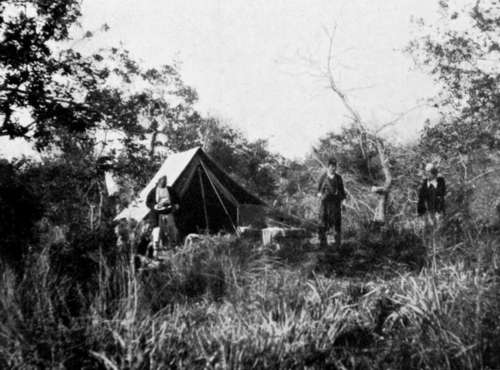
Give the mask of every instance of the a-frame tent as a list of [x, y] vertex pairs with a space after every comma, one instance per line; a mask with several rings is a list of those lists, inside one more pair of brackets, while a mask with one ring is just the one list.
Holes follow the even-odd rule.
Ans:
[[176, 191], [180, 198], [180, 208], [176, 215], [176, 222], [181, 235], [203, 231], [217, 232], [221, 230], [234, 231], [238, 225], [240, 209], [248, 205], [265, 206], [263, 201], [249, 192], [234, 180], [209, 157], [199, 146], [186, 151], [173, 154], [168, 157], [155, 175], [131, 205], [116, 216], [114, 220], [131, 219], [141, 221], [147, 217], [150, 211], [146, 205], [146, 197], [161, 177], [167, 176], [168, 185]]

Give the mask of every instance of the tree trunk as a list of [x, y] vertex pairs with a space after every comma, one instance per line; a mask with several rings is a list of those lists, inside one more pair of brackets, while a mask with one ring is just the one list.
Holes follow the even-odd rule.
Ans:
[[386, 224], [386, 211], [388, 198], [390, 190], [392, 183], [392, 178], [389, 167], [383, 144], [381, 139], [376, 138], [374, 141], [377, 149], [377, 151], [384, 175], [385, 178], [384, 185], [380, 187], [373, 187], [372, 191], [377, 194], [378, 198], [378, 204], [374, 214], [374, 218], [373, 219], [374, 223], [382, 224]]
[[156, 129], [152, 134], [151, 140], [150, 143], [150, 155], [151, 159], [153, 159], [155, 154], [156, 142], [157, 144], [157, 138], [159, 133]]

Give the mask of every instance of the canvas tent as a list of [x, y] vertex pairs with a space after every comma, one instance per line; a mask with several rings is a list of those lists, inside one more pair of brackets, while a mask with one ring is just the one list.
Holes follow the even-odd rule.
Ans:
[[211, 159], [199, 146], [186, 151], [170, 155], [165, 161], [152, 179], [133, 202], [116, 216], [115, 220], [130, 219], [141, 221], [151, 212], [146, 205], [146, 197], [161, 177], [167, 176], [168, 185], [176, 191], [180, 198], [181, 207], [176, 214], [176, 220], [179, 230], [182, 235], [208, 230], [213, 233], [222, 230], [233, 231], [239, 224], [241, 211], [248, 206], [265, 206], [264, 202], [250, 193], [234, 180]]

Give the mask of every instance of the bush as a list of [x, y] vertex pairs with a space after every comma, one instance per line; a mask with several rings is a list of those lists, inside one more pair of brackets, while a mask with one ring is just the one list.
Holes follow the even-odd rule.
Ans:
[[36, 223], [42, 215], [42, 206], [31, 185], [24, 180], [22, 174], [16, 166], [5, 161], [0, 160], [0, 234], [2, 239], [0, 253], [0, 258], [17, 269], [21, 269], [23, 263], [23, 259], [27, 254], [30, 244], [34, 242], [36, 237]]

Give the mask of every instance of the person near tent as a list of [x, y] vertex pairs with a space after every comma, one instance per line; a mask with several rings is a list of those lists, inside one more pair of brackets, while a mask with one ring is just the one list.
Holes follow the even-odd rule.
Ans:
[[326, 170], [320, 178], [318, 186], [318, 196], [321, 200], [320, 204], [319, 217], [320, 224], [318, 233], [320, 244], [324, 248], [327, 244], [327, 233], [329, 229], [333, 227], [335, 232], [335, 245], [340, 247], [341, 239], [341, 214], [342, 202], [346, 197], [345, 189], [344, 189], [342, 177], [336, 172], [337, 166], [337, 161], [332, 157], [328, 162]]
[[439, 175], [437, 167], [432, 163], [428, 163], [425, 168], [426, 176], [420, 186], [418, 193], [417, 211], [418, 215], [424, 217], [424, 221], [431, 226], [438, 226], [441, 220], [445, 210], [445, 204], [446, 186], [444, 178], [440, 175]]
[[180, 204], [179, 197], [173, 188], [167, 185], [167, 176], [161, 176], [156, 185], [148, 194], [146, 200], [147, 207], [151, 210], [150, 219], [153, 228], [152, 235], [152, 243], [153, 251], [152, 255], [156, 256], [161, 242], [166, 238], [167, 240], [166, 244], [169, 246], [174, 246], [178, 240], [178, 230], [175, 221], [174, 213], [180, 209]]

